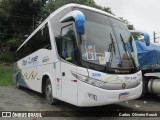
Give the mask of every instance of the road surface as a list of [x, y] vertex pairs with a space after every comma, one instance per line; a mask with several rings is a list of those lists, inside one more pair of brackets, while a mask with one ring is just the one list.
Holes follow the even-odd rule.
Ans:
[[[60, 101], [57, 105], [48, 105], [42, 95], [38, 93], [24, 88], [18, 89], [13, 86], [10, 87], [0, 87], [0, 111], [42, 111], [44, 116], [49, 114], [50, 115], [55, 117], [50, 118], [52, 117], [32, 118], [22, 118], [25, 120], [35, 120], [33, 119], [40, 120], [44, 120], [42, 119], [51, 120], [81, 120], [79, 119], [88, 120], [88, 119], [95, 120], [110, 120], [114, 119], [119, 120], [129, 119], [138, 120], [143, 120], [141, 119], [149, 120], [151, 119], [156, 120], [160, 119], [160, 117], [138, 117], [113, 117], [111, 116], [118, 113], [122, 116], [126, 114], [123, 113], [128, 113], [133, 114], [138, 112], [138, 114], [144, 111], [149, 112], [147, 111], [151, 111], [154, 113], [160, 112], [160, 97], [151, 95], [149, 95], [142, 99], [127, 101], [119, 103], [109, 105], [94, 107], [77, 107], [73, 105], [63, 102]], [[17, 117], [13, 118], [2, 118], [1, 116], [0, 120], [3, 119], [18, 120], [21, 119]], [[108, 114], [111, 114], [110, 117], [107, 117]], [[48, 112], [47, 111], [53, 111], [51, 112], [46, 113]], [[123, 111], [122, 113], [120, 112]]]

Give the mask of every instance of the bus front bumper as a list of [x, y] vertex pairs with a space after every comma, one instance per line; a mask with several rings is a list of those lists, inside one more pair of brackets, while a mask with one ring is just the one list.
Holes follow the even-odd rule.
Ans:
[[124, 101], [130, 100], [134, 99], [139, 98], [142, 92], [142, 81], [137, 87], [129, 89], [115, 90], [107, 90], [90, 85], [80, 81], [78, 81], [78, 88], [81, 88], [79, 89], [78, 90], [78, 102], [77, 106], [97, 106], [111, 104]]

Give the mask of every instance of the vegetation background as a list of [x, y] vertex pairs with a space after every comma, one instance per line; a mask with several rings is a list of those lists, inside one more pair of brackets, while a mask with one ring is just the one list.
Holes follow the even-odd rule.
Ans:
[[[33, 32], [35, 28], [41, 24], [43, 20], [47, 18], [49, 14], [50, 14], [60, 7], [66, 4], [71, 3], [76, 3], [85, 5], [97, 8], [112, 14], [114, 15], [110, 7], [103, 7], [98, 5], [93, 1], [95, 0], [0, 0], [0, 86], [5, 85], [12, 85], [12, 68], [13, 56], [14, 52], [26, 38], [27, 36]], [[133, 24], [132, 24], [122, 17], [119, 18], [122, 19], [129, 29], [134, 29], [134, 28]]]

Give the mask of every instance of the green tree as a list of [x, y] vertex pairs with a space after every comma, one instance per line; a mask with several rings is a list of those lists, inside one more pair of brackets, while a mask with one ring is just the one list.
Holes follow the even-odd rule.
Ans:
[[113, 15], [114, 15], [114, 14], [111, 9], [112, 8], [106, 7], [108, 8], [105, 7], [101, 10], [105, 10], [104, 11], [109, 13]]
[[[24, 35], [29, 34], [32, 32], [36, 23], [36, 18], [40, 12], [42, 8], [45, 4], [47, 0], [0, 0], [0, 61], [9, 61], [4, 58], [4, 56], [10, 56], [10, 51], [11, 49], [19, 46], [24, 40]], [[3, 51], [3, 56], [2, 54]]]
[[35, 20], [38, 15], [40, 12], [42, 8], [46, 2], [46, 0], [9, 0], [2, 0], [0, 3], [0, 35], [1, 35], [0, 39], [2, 43], [2, 40], [6, 42], [5, 43], [13, 38], [14, 41], [16, 37], [17, 38], [18, 38], [17, 40], [25, 38], [24, 37], [24, 35], [29, 34], [33, 31], [34, 27], [35, 23], [36, 24]]

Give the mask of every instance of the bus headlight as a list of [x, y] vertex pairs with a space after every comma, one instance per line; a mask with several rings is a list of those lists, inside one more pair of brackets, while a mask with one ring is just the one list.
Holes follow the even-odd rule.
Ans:
[[90, 78], [90, 77], [78, 74], [75, 74], [73, 71], [72, 74], [73, 75], [79, 80], [81, 80], [81, 81], [89, 84], [97, 87], [102, 87], [105, 83], [105, 82], [92, 78]]

